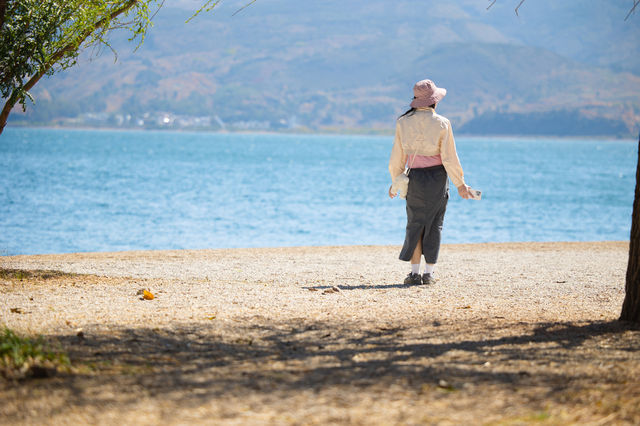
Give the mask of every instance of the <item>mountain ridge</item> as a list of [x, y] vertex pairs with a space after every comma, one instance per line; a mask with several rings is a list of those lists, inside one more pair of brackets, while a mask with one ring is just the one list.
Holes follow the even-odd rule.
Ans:
[[[78, 67], [44, 81], [34, 92], [38, 102], [26, 115], [14, 114], [11, 122], [72, 124], [81, 121], [83, 114], [101, 115], [104, 126], [131, 125], [147, 120], [143, 127], [168, 127], [180, 117], [208, 117], [208, 129], [221, 128], [220, 121], [233, 130], [235, 123], [262, 122], [269, 130], [302, 126], [311, 130], [368, 128], [388, 129], [410, 101], [412, 83], [428, 76], [450, 92], [439, 108], [463, 133], [468, 123], [490, 117], [499, 134], [499, 115], [547, 114], [551, 118], [554, 111], [570, 111], [578, 120], [613, 120], [618, 124], [605, 126], [620, 137], [635, 134], [640, 120], [640, 69], [630, 57], [640, 57], [640, 48], [627, 40], [638, 35], [638, 19], [628, 24], [615, 17], [626, 9], [618, 5], [604, 8], [605, 1], [583, 0], [580, 6], [558, 5], [549, 1], [527, 2], [518, 19], [504, 1], [487, 12], [474, 1], [464, 0], [444, 3], [423, 2], [431, 7], [420, 8], [413, 2], [400, 0], [391, 6], [384, 2], [355, 0], [347, 5], [333, 0], [291, 5], [281, 0], [255, 3], [233, 18], [228, 15], [241, 3], [226, 4], [213, 14], [201, 14], [185, 26], [189, 13], [186, 1], [180, 7], [162, 9], [144, 45], [135, 53], [120, 34], [112, 42], [120, 53], [118, 63], [106, 55], [90, 61], [85, 58]], [[603, 35], [595, 38], [589, 29], [599, 23]], [[550, 14], [538, 28], [530, 22]], [[567, 13], [577, 7], [581, 12], [580, 17]]]

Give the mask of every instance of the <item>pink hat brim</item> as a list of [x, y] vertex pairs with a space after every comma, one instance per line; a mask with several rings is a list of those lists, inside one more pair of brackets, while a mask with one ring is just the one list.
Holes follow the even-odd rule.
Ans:
[[443, 88], [437, 88], [434, 93], [430, 96], [426, 98], [414, 98], [410, 105], [413, 108], [419, 108], [428, 107], [432, 105], [441, 101], [445, 97], [447, 90]]

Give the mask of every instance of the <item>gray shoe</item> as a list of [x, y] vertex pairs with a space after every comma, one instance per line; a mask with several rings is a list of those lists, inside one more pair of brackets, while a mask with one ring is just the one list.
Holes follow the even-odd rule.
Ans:
[[418, 285], [422, 284], [422, 280], [420, 275], [418, 274], [413, 273], [409, 273], [405, 279], [403, 284], [410, 285]]
[[428, 273], [424, 273], [422, 276], [422, 284], [426, 285], [430, 285], [435, 284], [436, 281], [432, 274]]

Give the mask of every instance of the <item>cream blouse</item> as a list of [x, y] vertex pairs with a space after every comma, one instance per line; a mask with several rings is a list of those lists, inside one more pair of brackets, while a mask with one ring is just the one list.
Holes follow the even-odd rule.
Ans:
[[426, 156], [441, 155], [442, 161], [448, 175], [457, 188], [465, 184], [463, 170], [458, 157], [450, 122], [447, 118], [437, 114], [433, 108], [419, 108], [411, 115], [401, 117], [397, 120], [394, 143], [389, 162], [389, 170], [392, 180], [404, 171], [408, 155], [416, 154]]

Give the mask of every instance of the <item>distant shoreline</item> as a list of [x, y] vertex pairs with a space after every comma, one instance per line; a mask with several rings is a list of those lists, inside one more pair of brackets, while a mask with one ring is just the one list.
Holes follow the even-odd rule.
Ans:
[[[32, 125], [18, 125], [9, 122], [5, 129], [33, 129], [77, 131], [133, 132], [150, 132], [173, 133], [232, 134], [299, 135], [322, 135], [365, 136], [393, 136], [394, 132], [392, 128], [386, 129], [322, 129], [314, 130], [301, 128], [289, 130], [272, 131], [262, 130], [257, 131], [231, 130], [194, 129], [152, 128], [137, 128], [74, 126]], [[559, 135], [537, 134], [474, 134], [454, 131], [456, 137], [472, 138], [513, 139], [534, 139], [591, 140], [599, 140], [603, 139], [621, 141], [637, 142], [633, 135], [622, 136], [616, 135]]]
[[[84, 260], [101, 258], [108, 259], [158, 258], [164, 255], [172, 257], [179, 256], [185, 257], [206, 255], [212, 253], [224, 253], [228, 254], [239, 253], [282, 253], [299, 251], [308, 252], [319, 252], [335, 250], [357, 251], [358, 249], [367, 250], [400, 250], [400, 245], [394, 244], [374, 244], [368, 245], [329, 245], [307, 246], [284, 246], [262, 247], [171, 249], [137, 249], [117, 251], [90, 251], [82, 252], [0, 255], [0, 268], [31, 266], [32, 261], [38, 267], [43, 267], [46, 263], [63, 259], [67, 261], [84, 259]], [[568, 249], [586, 249], [602, 247], [618, 247], [628, 244], [628, 240], [607, 240], [603, 241], [579, 241], [507, 242], [455, 243], [442, 244], [443, 250], [459, 250], [472, 251], [485, 249], [498, 250], [526, 250], [530, 251]]]

